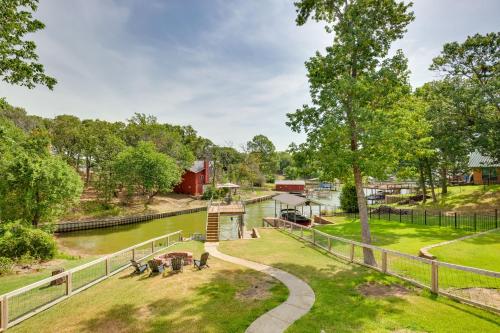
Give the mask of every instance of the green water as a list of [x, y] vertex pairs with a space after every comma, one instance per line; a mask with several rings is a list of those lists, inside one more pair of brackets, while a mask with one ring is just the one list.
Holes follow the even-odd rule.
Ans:
[[[195, 233], [205, 234], [206, 211], [176, 216], [141, 223], [98, 229], [65, 233], [58, 236], [60, 243], [65, 247], [86, 254], [102, 254], [111, 253], [144, 241], [153, 238], [182, 229], [184, 237], [188, 237]], [[245, 223], [247, 229], [262, 226], [262, 219], [265, 217], [274, 216], [275, 208], [274, 201], [270, 200], [254, 204], [246, 205]], [[223, 229], [229, 230], [233, 228], [221, 227], [221, 231]], [[222, 223], [231, 223], [228, 218]], [[317, 207], [314, 207], [313, 212], [317, 214]], [[304, 212], [309, 215], [308, 207]], [[327, 201], [320, 200], [330, 204], [330, 200]]]

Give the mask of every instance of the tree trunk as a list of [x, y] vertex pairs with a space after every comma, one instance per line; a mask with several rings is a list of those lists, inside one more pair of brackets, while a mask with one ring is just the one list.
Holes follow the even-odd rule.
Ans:
[[447, 170], [446, 166], [442, 166], [441, 171], [441, 186], [442, 190], [441, 193], [442, 195], [447, 193]]
[[426, 191], [425, 176], [423, 162], [421, 161], [419, 162], [420, 180], [421, 186], [423, 198], [423, 203], [426, 203], [427, 200], [426, 195]]
[[426, 159], [426, 163], [427, 171], [429, 179], [429, 184], [431, 188], [432, 199], [434, 203], [437, 201], [435, 191], [434, 181], [433, 179], [431, 167], [430, 163], [428, 159]]
[[85, 182], [87, 187], [89, 185], [90, 177], [90, 158], [88, 157], [85, 158], [86, 172], [86, 180]]
[[36, 190], [35, 197], [36, 206], [34, 215], [32, 221], [32, 225], [33, 227], [37, 227], [39, 224], [41, 216], [40, 209], [38, 208], [39, 206], [40, 198], [40, 194], [38, 190]]
[[[361, 171], [358, 165], [355, 162], [353, 165], [353, 171], [356, 190], [361, 228], [362, 243], [371, 244], [371, 236], [369, 224], [368, 219], [368, 213], [367, 204], [364, 193], [363, 189], [362, 176]], [[363, 248], [364, 263], [370, 265], [376, 265], [375, 258], [372, 249], [367, 248]]]

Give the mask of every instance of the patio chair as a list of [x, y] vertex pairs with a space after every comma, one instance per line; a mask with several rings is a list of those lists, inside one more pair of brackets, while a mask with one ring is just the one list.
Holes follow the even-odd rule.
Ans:
[[194, 267], [198, 268], [200, 270], [205, 267], [209, 267], [209, 265], [207, 263], [208, 258], [210, 253], [206, 252], [202, 254], [200, 260], [194, 260]]
[[130, 261], [132, 265], [135, 269], [134, 273], [139, 274], [143, 273], [148, 267], [148, 265], [147, 264], [138, 262], [134, 260], [130, 260]]
[[184, 263], [183, 258], [179, 256], [180, 257], [175, 257], [171, 259], [171, 264], [172, 272], [178, 273], [176, 272], [182, 272], [183, 270]]
[[153, 259], [148, 261], [148, 264], [151, 271], [151, 274], [158, 273], [163, 273], [165, 269], [164, 264], [163, 262], [159, 262], [158, 260]]

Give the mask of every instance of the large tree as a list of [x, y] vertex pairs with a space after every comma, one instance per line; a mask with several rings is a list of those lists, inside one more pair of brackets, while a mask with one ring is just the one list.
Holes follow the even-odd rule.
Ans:
[[59, 157], [52, 155], [49, 151], [49, 142], [48, 137], [44, 132], [34, 131], [25, 142], [18, 143], [12, 147], [15, 151], [8, 160], [3, 162], [2, 173], [0, 180], [0, 220], [20, 220], [31, 222], [33, 226], [38, 226], [40, 222], [50, 222], [64, 212], [79, 199], [82, 189], [82, 183], [78, 174]]
[[152, 142], [139, 142], [136, 147], [129, 147], [120, 153], [116, 158], [114, 169], [117, 179], [127, 188], [128, 196], [136, 193], [146, 196], [149, 202], [155, 195], [161, 192], [167, 192], [172, 190], [174, 186], [181, 181], [182, 170], [172, 158], [158, 151]]
[[[392, 57], [388, 57], [388, 52], [392, 43], [403, 36], [407, 26], [413, 19], [413, 14], [409, 10], [410, 5], [393, 0], [302, 0], [295, 3], [297, 10], [297, 25], [303, 25], [310, 19], [325, 22], [327, 32], [334, 33], [333, 45], [327, 47], [325, 55], [318, 53], [306, 63], [308, 74], [312, 103], [289, 115], [289, 125], [296, 131], [305, 130], [310, 144], [320, 150], [318, 155], [325, 163], [324, 168], [341, 178], [352, 175], [356, 187], [363, 242], [370, 244], [371, 238], [365, 197], [363, 189], [363, 176], [373, 175], [378, 176], [385, 174], [396, 161], [397, 151], [401, 144], [399, 137], [407, 137], [403, 130], [398, 126], [399, 116], [392, 108], [393, 103], [399, 99], [400, 95], [408, 92], [406, 60], [400, 51]], [[368, 264], [376, 264], [372, 250], [364, 248], [364, 261]]]
[[483, 35], [477, 34], [473, 36], [469, 36], [463, 43], [453, 42], [445, 44], [440, 55], [434, 59], [430, 69], [441, 73], [447, 79], [462, 83], [461, 89], [470, 98], [467, 102], [467, 109], [473, 109], [474, 113], [470, 119], [474, 121], [469, 124], [474, 130], [475, 145], [484, 153], [500, 161], [500, 115], [500, 32], [494, 32]]
[[251, 140], [247, 142], [246, 149], [249, 154], [253, 155], [258, 162], [261, 172], [265, 175], [267, 179], [272, 179], [278, 169], [278, 160], [275, 146], [270, 139], [263, 135], [256, 135]]
[[38, 84], [44, 85], [52, 90], [57, 81], [53, 78], [45, 74], [43, 65], [38, 62], [38, 56], [36, 52], [36, 45], [34, 41], [26, 39], [26, 35], [32, 34], [45, 27], [41, 21], [33, 18], [33, 13], [37, 10], [38, 4], [38, 0], [0, 0], [0, 76], [2, 80], [8, 83], [34, 88]]

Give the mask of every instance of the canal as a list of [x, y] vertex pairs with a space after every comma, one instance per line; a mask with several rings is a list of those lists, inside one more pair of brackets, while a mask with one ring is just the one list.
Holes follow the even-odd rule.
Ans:
[[[206, 212], [196, 212], [198, 213], [185, 214], [141, 223], [105, 228], [64, 233], [58, 236], [59, 243], [64, 247], [83, 254], [89, 254], [93, 255], [111, 253], [149, 239], [182, 229], [184, 237], [188, 237], [194, 233], [205, 233]], [[274, 216], [275, 208], [273, 200], [246, 205], [245, 223], [247, 229], [262, 226], [262, 219], [265, 217]], [[338, 206], [338, 192], [332, 192], [331, 198], [316, 199], [326, 205]], [[221, 232], [234, 232], [230, 225], [230, 220], [226, 219], [221, 226]], [[318, 214], [318, 208], [316, 205], [313, 209], [313, 214]], [[309, 209], [305, 207], [304, 212], [307, 217]]]

